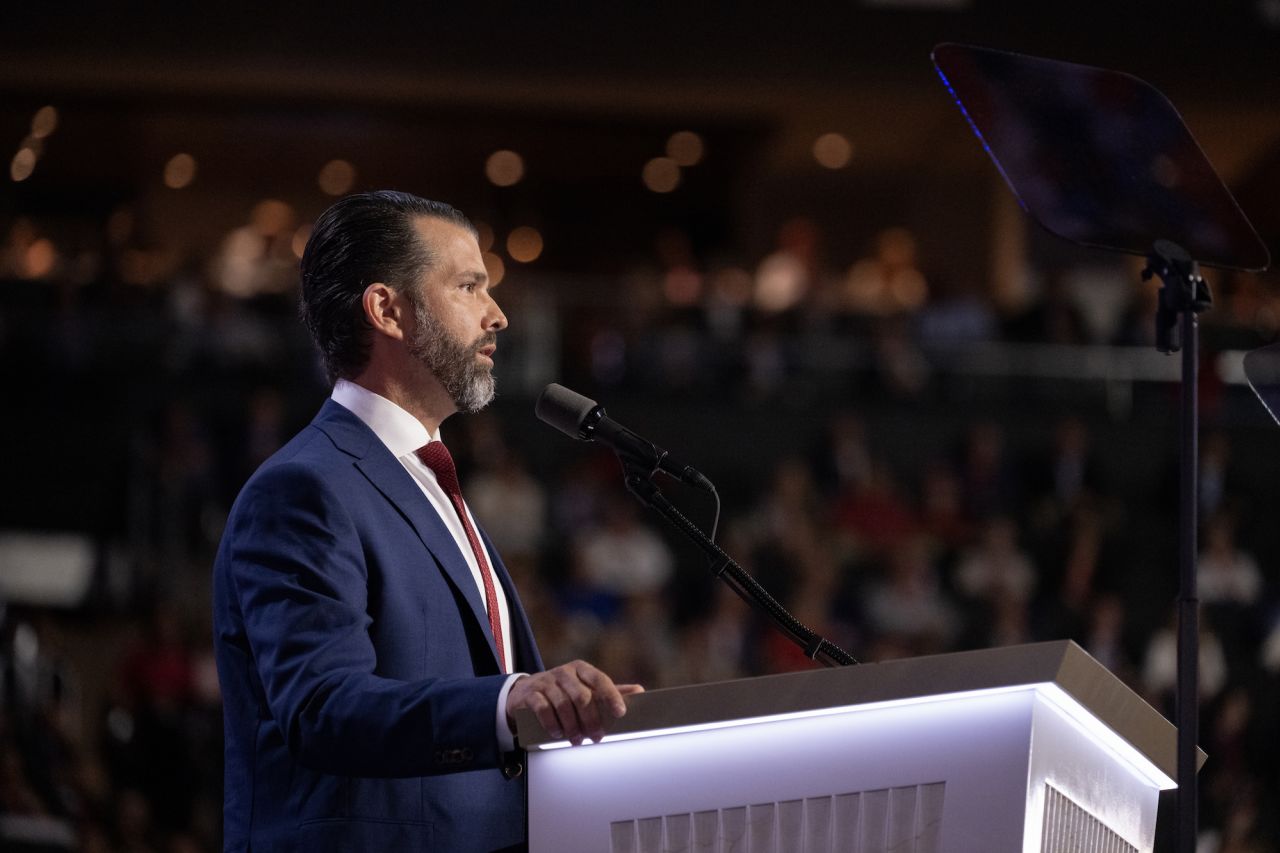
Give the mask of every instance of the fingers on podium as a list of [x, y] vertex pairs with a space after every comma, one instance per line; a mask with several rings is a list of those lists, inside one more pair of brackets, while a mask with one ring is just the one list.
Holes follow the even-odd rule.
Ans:
[[616, 718], [626, 713], [624, 697], [644, 691], [639, 685], [617, 685], [603, 672], [583, 661], [574, 661], [551, 670], [522, 678], [512, 690], [509, 699], [512, 710], [524, 706], [532, 710], [543, 727], [552, 737], [565, 738], [576, 746], [586, 738], [599, 742], [603, 737], [605, 727], [602, 712]]

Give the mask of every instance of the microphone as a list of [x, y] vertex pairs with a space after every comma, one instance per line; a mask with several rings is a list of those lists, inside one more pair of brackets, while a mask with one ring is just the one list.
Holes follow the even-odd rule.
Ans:
[[544, 389], [535, 404], [535, 414], [539, 419], [574, 439], [598, 442], [610, 448], [626, 462], [630, 462], [646, 469], [650, 476], [660, 470], [681, 481], [714, 493], [716, 488], [706, 477], [691, 467], [676, 460], [666, 451], [607, 417], [604, 408], [594, 401], [554, 382]]

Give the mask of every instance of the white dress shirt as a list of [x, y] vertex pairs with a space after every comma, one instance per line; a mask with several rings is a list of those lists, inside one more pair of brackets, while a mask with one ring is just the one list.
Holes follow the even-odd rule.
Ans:
[[[450, 533], [470, 570], [479, 592], [481, 601], [485, 602], [484, 583], [479, 565], [460, 519], [450, 499], [438, 482], [435, 473], [420, 460], [416, 453], [417, 449], [433, 441], [439, 441], [439, 435], [430, 433], [418, 419], [393, 402], [353, 382], [339, 378], [331, 395], [333, 400], [350, 411], [368, 426], [409, 473]], [[498, 696], [497, 729], [499, 744], [503, 751], [514, 749], [514, 740], [507, 722], [505, 710], [507, 694], [520, 673], [513, 673], [514, 657], [508, 601], [495, 573], [493, 579], [499, 611], [505, 656], [504, 669], [511, 674]], [[473, 527], [479, 529], [467, 506], [468, 517]], [[493, 554], [487, 554], [490, 565], [494, 564]]]

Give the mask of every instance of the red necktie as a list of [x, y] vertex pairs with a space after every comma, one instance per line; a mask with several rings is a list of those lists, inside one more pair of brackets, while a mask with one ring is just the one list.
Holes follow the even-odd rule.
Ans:
[[440, 441], [432, 441], [416, 451], [418, 458], [436, 474], [437, 481], [449, 498], [462, 524], [480, 570], [491, 632], [494, 637], [500, 671], [507, 672], [500, 611], [492, 573], [481, 542], [469, 518], [464, 505], [454, 462], [447, 448]]

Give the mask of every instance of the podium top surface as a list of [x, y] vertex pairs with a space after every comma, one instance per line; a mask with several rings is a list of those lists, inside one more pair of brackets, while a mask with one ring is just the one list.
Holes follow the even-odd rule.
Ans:
[[[888, 702], [920, 700], [981, 691], [1055, 685], [1165, 773], [1176, 775], [1176, 729], [1171, 723], [1074, 642], [1067, 640], [973, 651], [656, 690], [627, 698], [628, 714], [607, 726], [606, 739], [643, 736], [647, 732], [690, 729], [727, 723], [802, 714]], [[525, 750], [536, 750], [564, 742], [547, 734], [530, 711], [519, 711], [515, 716], [518, 742]], [[1198, 765], [1206, 758], [1201, 750]]]

